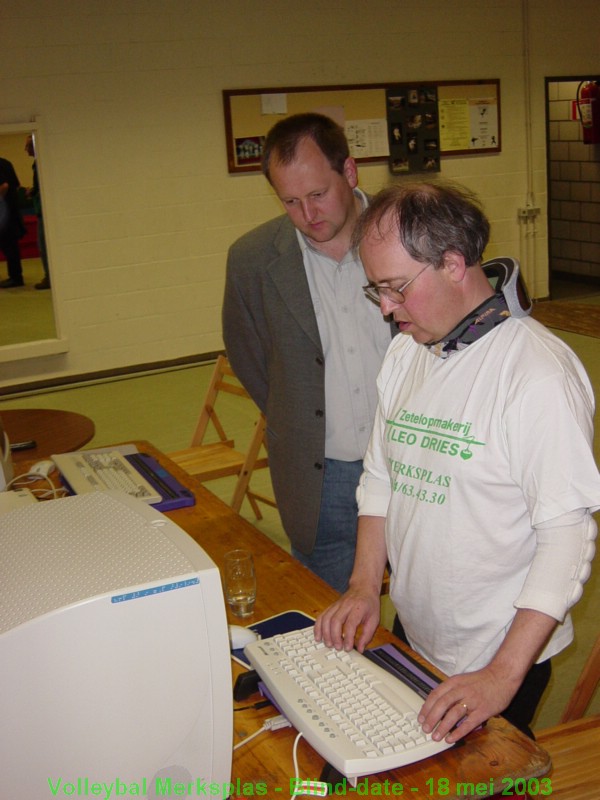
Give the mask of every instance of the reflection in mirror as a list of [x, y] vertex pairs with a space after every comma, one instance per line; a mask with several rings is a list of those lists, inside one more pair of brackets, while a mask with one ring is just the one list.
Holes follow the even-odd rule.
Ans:
[[58, 338], [51, 288], [51, 269], [47, 261], [43, 221], [42, 184], [43, 180], [39, 149], [38, 125], [34, 123], [0, 125], [0, 193], [4, 202], [0, 201], [0, 212], [4, 210], [7, 214], [0, 213], [0, 226], [2, 216], [8, 217], [0, 233], [0, 348], [13, 345]]

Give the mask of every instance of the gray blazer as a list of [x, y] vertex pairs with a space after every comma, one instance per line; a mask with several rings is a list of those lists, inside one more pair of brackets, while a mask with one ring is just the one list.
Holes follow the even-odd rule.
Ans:
[[294, 227], [286, 214], [264, 224], [246, 234], [233, 244], [229, 251], [222, 318], [223, 334], [227, 354], [233, 369], [267, 419], [267, 434], [272, 481], [283, 526], [294, 547], [308, 555], [314, 546], [320, 509], [325, 453], [325, 360], [301, 252]]

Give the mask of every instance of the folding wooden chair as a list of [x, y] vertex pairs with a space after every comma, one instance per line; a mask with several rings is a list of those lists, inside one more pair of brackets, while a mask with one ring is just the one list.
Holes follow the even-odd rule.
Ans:
[[380, 596], [384, 596], [389, 594], [390, 584], [390, 572], [388, 567], [386, 567], [384, 573], [381, 587], [380, 592]]
[[560, 723], [566, 723], [579, 718], [583, 717], [591, 701], [595, 691], [600, 681], [600, 634], [595, 642], [582, 670], [560, 719]]
[[[257, 501], [276, 507], [274, 499], [250, 490], [250, 480], [254, 470], [268, 468], [268, 456], [266, 452], [266, 425], [264, 416], [257, 411], [257, 419], [247, 451], [236, 450], [233, 438], [228, 438], [216, 408], [220, 393], [224, 392], [252, 402], [250, 396], [237, 379], [226, 357], [219, 356], [203, 403], [196, 428], [189, 448], [167, 454], [170, 458], [185, 470], [203, 482], [229, 476], [238, 476], [230, 506], [238, 513], [245, 497], [247, 497], [257, 519], [261, 519], [262, 515]], [[213, 426], [220, 440], [213, 443], [203, 443], [210, 422]]]
[[536, 740], [551, 756], [553, 766], [550, 778], [552, 789], [551, 797], [557, 800], [588, 800], [599, 795], [600, 789], [600, 714], [583, 717], [600, 681], [600, 634], [587, 659], [565, 708], [558, 725], [536, 733]]

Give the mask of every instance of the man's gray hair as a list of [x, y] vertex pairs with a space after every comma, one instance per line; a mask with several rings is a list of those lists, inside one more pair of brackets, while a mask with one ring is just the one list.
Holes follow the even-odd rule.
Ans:
[[475, 194], [463, 186], [439, 181], [395, 184], [379, 192], [373, 199], [356, 224], [353, 236], [353, 246], [357, 249], [364, 237], [376, 231], [381, 237], [396, 236], [412, 258], [419, 262], [432, 264], [436, 268], [442, 267], [444, 254], [449, 251], [461, 253], [468, 267], [481, 262], [484, 250], [489, 241], [490, 225]]

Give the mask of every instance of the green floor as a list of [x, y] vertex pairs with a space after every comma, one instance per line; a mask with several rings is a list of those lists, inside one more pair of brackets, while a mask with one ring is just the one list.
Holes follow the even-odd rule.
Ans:
[[[0, 290], [0, 346], [56, 338], [56, 331], [51, 290], [36, 290], [34, 285], [43, 279], [43, 270], [40, 258], [27, 259], [22, 262], [25, 285], [17, 288]], [[0, 280], [5, 277], [6, 268], [5, 264], [0, 264]]]
[[[24, 396], [15, 396], [0, 402], [0, 415], [3, 408], [52, 408], [76, 411], [91, 417], [95, 421], [96, 433], [90, 447], [137, 439], [147, 440], [166, 453], [187, 446], [195, 424], [198, 407], [210, 377], [212, 364], [148, 375]], [[535, 726], [540, 729], [556, 723], [579, 670], [599, 629], [600, 607], [600, 578], [597, 558], [592, 576], [587, 584], [583, 599], [574, 610], [576, 640], [572, 647], [556, 658], [553, 678], [539, 711]], [[228, 397], [223, 399], [227, 424], [238, 445], [244, 445], [250, 437], [256, 411], [247, 408], [244, 400]], [[557, 332], [580, 356], [600, 397], [600, 339]], [[287, 548], [287, 542], [276, 511], [265, 506], [263, 521], [256, 522], [246, 501], [242, 513], [275, 541]], [[210, 482], [207, 487], [228, 502], [233, 490], [232, 478]], [[255, 474], [252, 485], [259, 490], [269, 491], [267, 470]], [[597, 462], [600, 455], [600, 420], [597, 418], [595, 448]], [[384, 623], [390, 624], [391, 614], [389, 606], [384, 605]], [[592, 709], [600, 711], [600, 697], [596, 697]]]

